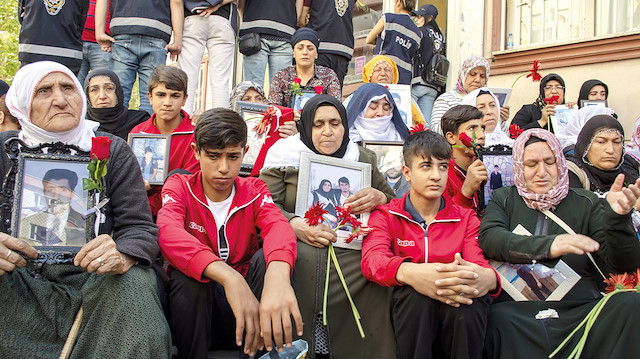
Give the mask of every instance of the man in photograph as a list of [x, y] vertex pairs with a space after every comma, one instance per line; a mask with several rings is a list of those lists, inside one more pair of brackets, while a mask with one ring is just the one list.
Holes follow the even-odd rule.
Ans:
[[22, 219], [20, 229], [20, 237], [25, 238], [45, 246], [58, 245], [83, 245], [85, 236], [85, 221], [81, 214], [71, 207], [71, 203], [76, 196], [74, 192], [78, 182], [78, 177], [75, 172], [65, 169], [50, 169], [45, 174], [42, 180], [42, 190], [47, 206], [44, 210]]
[[398, 198], [402, 197], [409, 191], [410, 187], [408, 182], [404, 178], [402, 174], [402, 165], [389, 167], [384, 173], [385, 179], [389, 185], [393, 190], [395, 194]]
[[501, 174], [499, 171], [499, 167], [498, 165], [494, 165], [494, 171], [491, 173], [490, 178], [490, 186], [491, 192], [492, 192], [497, 189], [503, 187], [503, 183]]
[[350, 190], [350, 183], [348, 178], [344, 176], [338, 179], [339, 188], [334, 190], [339, 205], [342, 206], [346, 200], [349, 196], [353, 195], [354, 192]]

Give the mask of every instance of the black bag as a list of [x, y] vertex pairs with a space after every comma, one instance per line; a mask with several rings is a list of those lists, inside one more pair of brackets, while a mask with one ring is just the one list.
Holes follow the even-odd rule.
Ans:
[[261, 50], [261, 44], [260, 37], [259, 33], [247, 33], [239, 38], [239, 50], [243, 55], [248, 56], [255, 54]]
[[[436, 51], [434, 46], [434, 52], [428, 64], [425, 64], [422, 57], [420, 49], [417, 54], [418, 58], [421, 77], [424, 82], [444, 89], [446, 85], [450, 63], [446, 57], [441, 53], [441, 49]], [[429, 34], [430, 41], [434, 41], [430, 33]]]

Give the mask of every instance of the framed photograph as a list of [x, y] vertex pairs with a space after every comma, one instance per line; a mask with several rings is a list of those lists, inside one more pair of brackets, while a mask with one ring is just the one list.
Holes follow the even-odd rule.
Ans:
[[529, 264], [516, 264], [491, 260], [490, 263], [498, 273], [501, 278], [502, 289], [512, 297], [516, 301], [557, 301], [562, 299], [580, 279], [581, 277], [564, 262], [560, 260], [552, 268], [541, 263]]
[[[54, 146], [44, 145], [33, 148], [28, 147], [17, 138], [8, 140], [6, 145], [12, 166], [4, 182], [5, 190], [2, 195], [2, 223], [10, 227], [5, 229], [11, 235], [26, 242], [40, 252], [38, 259], [29, 261], [52, 263], [71, 263], [75, 255], [85, 243], [93, 239], [95, 215], [87, 215], [89, 209], [94, 206], [93, 197], [89, 192], [83, 189], [83, 179], [89, 177], [88, 165], [90, 160], [89, 154], [71, 146], [58, 143]], [[7, 210], [6, 205], [10, 203], [13, 207]], [[68, 149], [75, 149], [72, 153]]]
[[[303, 153], [301, 159], [296, 202], [296, 215], [304, 217], [305, 212], [313, 205], [320, 202], [329, 213], [325, 216], [325, 223], [334, 229], [337, 224], [337, 216], [336, 207], [341, 206], [348, 197], [362, 188], [371, 187], [371, 165], [366, 163], [354, 162], [331, 157], [313, 154]], [[360, 250], [362, 246], [362, 236], [348, 244], [344, 241], [349, 237], [349, 232], [345, 230], [337, 230], [338, 240], [333, 246]], [[357, 216], [362, 223], [366, 225], [369, 213]]]
[[309, 88], [305, 86], [301, 88], [301, 95], [294, 95], [292, 99], [291, 108], [293, 108], [295, 112], [300, 112], [308, 100], [317, 95], [317, 94], [313, 88]]
[[608, 107], [608, 105], [607, 100], [581, 100], [580, 103], [582, 109], [582, 107], [591, 106], [595, 106]]
[[392, 96], [401, 116], [403, 121], [407, 126], [409, 128], [413, 126], [413, 122], [411, 108], [411, 85], [393, 84], [385, 84]]
[[409, 184], [404, 178], [402, 173], [403, 161], [403, 142], [397, 141], [363, 141], [363, 146], [366, 148], [371, 150], [376, 153], [378, 170], [382, 173], [386, 180], [394, 191], [396, 197], [400, 198], [409, 191]]
[[554, 106], [556, 112], [555, 116], [550, 116], [551, 122], [555, 134], [561, 134], [565, 133], [565, 129], [568, 124], [571, 120], [572, 116], [577, 112], [577, 109], [568, 106], [563, 104]]
[[170, 146], [171, 136], [159, 134], [129, 134], [128, 140], [129, 144], [133, 151], [140, 166], [143, 179], [149, 182], [150, 185], [163, 185], [167, 176], [170, 151]]
[[479, 150], [479, 158], [484, 164], [488, 173], [488, 177], [487, 181], [481, 189], [479, 195], [479, 209], [483, 212], [491, 196], [492, 192], [497, 189], [515, 184], [513, 170], [513, 166], [512, 149], [507, 146], [497, 145]]
[[489, 88], [494, 94], [498, 99], [501, 107], [507, 105], [508, 105], [513, 89], [511, 88], [507, 88], [489, 87]]

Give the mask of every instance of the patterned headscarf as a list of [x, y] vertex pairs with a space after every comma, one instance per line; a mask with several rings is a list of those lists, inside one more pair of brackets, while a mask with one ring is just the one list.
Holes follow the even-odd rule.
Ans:
[[265, 93], [263, 88], [258, 83], [251, 81], [244, 81], [237, 84], [234, 88], [230, 96], [230, 108], [233, 110], [237, 101], [241, 101], [242, 98], [249, 89], [253, 89], [262, 95], [266, 99]]
[[365, 65], [362, 74], [364, 84], [365, 83], [369, 83], [373, 71], [378, 63], [385, 62], [390, 65], [393, 73], [393, 84], [397, 84], [399, 80], [399, 75], [398, 71], [397, 66], [392, 59], [386, 56], [382, 55], [378, 55], [374, 57], [369, 61]]
[[634, 131], [632, 135], [631, 142], [627, 145], [625, 149], [626, 153], [630, 155], [635, 159], [640, 162], [640, 135], [637, 133], [640, 129], [640, 116], [635, 122], [634, 127]]
[[[555, 208], [568, 194], [569, 187], [569, 183], [567, 163], [560, 144], [554, 134], [544, 129], [530, 129], [525, 131], [516, 139], [513, 149], [513, 171], [516, 185], [518, 192], [525, 202], [528, 207], [535, 210], [543, 211]], [[555, 155], [558, 172], [558, 181], [547, 193], [541, 194], [535, 193], [527, 187], [524, 175], [524, 165], [523, 161], [524, 157], [525, 145], [531, 137], [536, 137], [545, 141]]]
[[490, 67], [488, 61], [484, 58], [480, 56], [472, 55], [465, 60], [464, 60], [458, 73], [458, 79], [456, 85], [456, 89], [460, 94], [461, 96], [465, 96], [467, 93], [464, 87], [464, 83], [466, 78], [468, 74], [473, 68], [478, 67], [484, 67], [486, 71], [486, 82], [484, 86], [487, 86], [488, 81], [490, 72]]

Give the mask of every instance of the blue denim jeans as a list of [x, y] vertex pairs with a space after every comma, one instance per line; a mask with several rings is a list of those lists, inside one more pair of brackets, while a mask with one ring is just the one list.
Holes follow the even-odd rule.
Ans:
[[429, 128], [430, 123], [433, 104], [438, 94], [436, 90], [428, 86], [423, 85], [419, 84], [414, 84], [411, 89], [412, 98], [416, 103], [420, 109], [422, 113], [425, 120], [425, 127]]
[[148, 79], [153, 69], [157, 66], [166, 64], [167, 54], [165, 47], [168, 44], [164, 40], [153, 37], [141, 35], [118, 35], [114, 37], [117, 41], [112, 44], [111, 53], [113, 64], [112, 69], [118, 76], [122, 85], [124, 93], [124, 101], [127, 105], [131, 97], [131, 93], [137, 74], [139, 81], [140, 109], [152, 114], [153, 110], [150, 104], [147, 96], [148, 88]]
[[84, 80], [89, 72], [91, 70], [101, 68], [112, 68], [111, 59], [111, 53], [109, 52], [102, 51], [100, 45], [94, 42], [87, 41], [83, 41], [83, 59], [78, 77], [80, 84], [84, 86]]
[[243, 63], [244, 81], [253, 81], [262, 85], [265, 81], [265, 71], [268, 64], [269, 69], [269, 79], [268, 83], [269, 87], [276, 72], [292, 64], [293, 52], [290, 43], [285, 41], [269, 40], [261, 38], [262, 49], [257, 53], [250, 56], [244, 56]]

